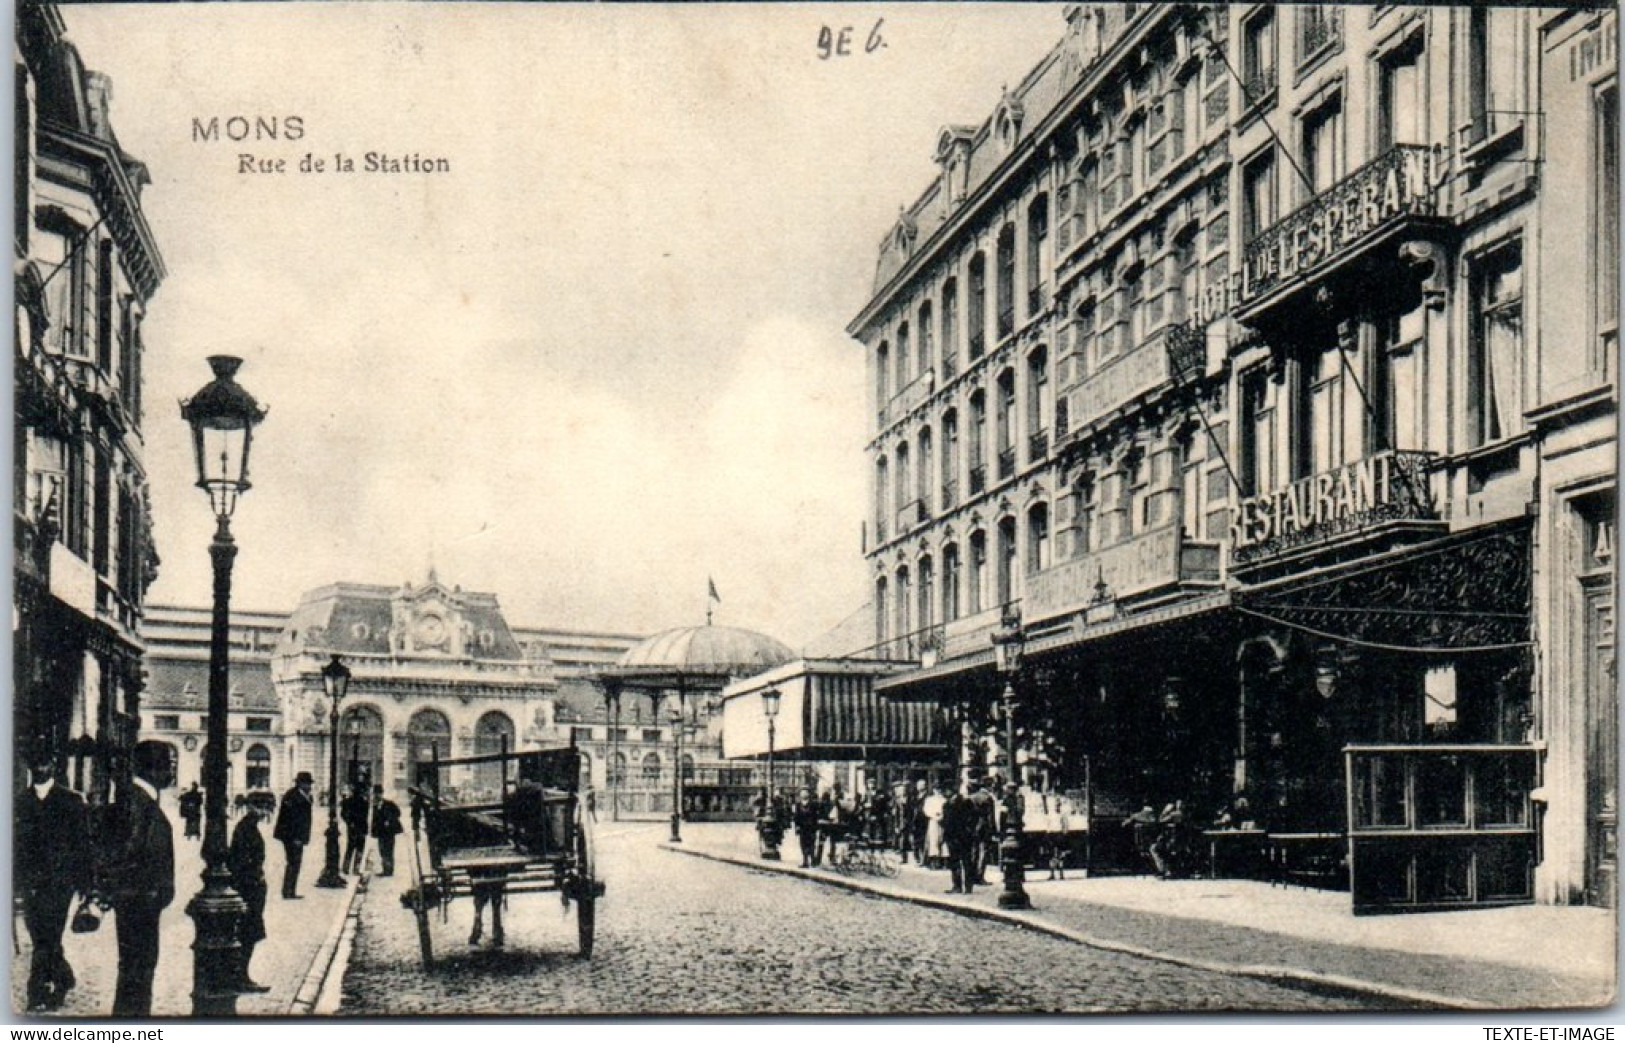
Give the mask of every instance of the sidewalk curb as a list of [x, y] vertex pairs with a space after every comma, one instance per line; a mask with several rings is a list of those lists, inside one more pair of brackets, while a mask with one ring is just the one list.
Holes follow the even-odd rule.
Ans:
[[360, 878], [353, 882], [341, 916], [337, 917], [314, 957], [301, 985], [285, 1012], [291, 1016], [327, 1015], [335, 1012], [338, 1000], [338, 988], [348, 964], [362, 901], [367, 892], [367, 878]]
[[801, 878], [832, 887], [907, 902], [970, 917], [995, 921], [1102, 950], [1209, 972], [1252, 978], [1278, 984], [1358, 993], [1410, 1004], [1465, 1011], [1480, 1011], [1506, 1009], [1494, 1004], [1376, 982], [1370, 980], [1268, 964], [1236, 964], [1179, 955], [1097, 937], [1059, 925], [1036, 920], [1009, 911], [979, 906], [944, 896], [938, 897], [847, 877], [835, 877], [809, 871], [796, 866], [690, 848], [664, 841], [659, 846], [665, 850], [703, 859]]

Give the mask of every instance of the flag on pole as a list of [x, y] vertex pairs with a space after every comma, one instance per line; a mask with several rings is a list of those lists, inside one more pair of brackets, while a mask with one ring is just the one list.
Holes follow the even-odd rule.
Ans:
[[721, 599], [718, 593], [713, 580], [708, 575], [708, 594], [710, 599], [720, 604]]

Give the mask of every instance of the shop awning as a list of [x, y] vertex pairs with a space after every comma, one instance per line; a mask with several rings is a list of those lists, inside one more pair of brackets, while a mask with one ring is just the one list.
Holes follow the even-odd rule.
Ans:
[[902, 664], [869, 660], [803, 660], [730, 686], [723, 692], [722, 719], [723, 756], [727, 758], [760, 758], [768, 752], [768, 722], [761, 693], [770, 689], [779, 692], [779, 709], [773, 720], [773, 750], [776, 755], [806, 759], [831, 760], [854, 759], [881, 760], [940, 753], [946, 740], [942, 718], [931, 705], [892, 702], [875, 692], [876, 678], [904, 668]]
[[[1024, 646], [1024, 653], [1029, 662], [1045, 656], [1072, 653], [1100, 641], [1201, 615], [1222, 611], [1232, 604], [1229, 591], [1216, 591], [1130, 613], [1114, 619], [1088, 625], [1078, 618], [1067, 624], [1039, 631], [1029, 636]], [[991, 696], [996, 678], [993, 652], [991, 648], [918, 670], [897, 674], [877, 681], [874, 690], [886, 699], [902, 702], [914, 701], [937, 702], [952, 694], [954, 689], [978, 686]]]

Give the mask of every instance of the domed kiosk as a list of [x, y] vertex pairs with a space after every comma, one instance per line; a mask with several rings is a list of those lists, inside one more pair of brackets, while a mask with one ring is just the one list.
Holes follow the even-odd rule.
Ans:
[[[781, 642], [757, 631], [710, 624], [677, 628], [652, 635], [626, 651], [614, 665], [598, 671], [612, 723], [611, 769], [608, 774], [613, 817], [657, 808], [664, 800], [653, 788], [663, 786], [659, 761], [646, 758], [639, 780], [630, 780], [620, 747], [623, 696], [631, 694], [635, 721], [645, 720], [638, 692], [648, 698], [649, 721], [669, 727], [673, 769], [670, 776], [670, 814], [673, 840], [680, 840], [680, 818], [750, 818], [749, 801], [756, 791], [748, 778], [749, 770], [728, 769], [720, 760], [720, 740], [713, 722], [719, 704], [715, 694], [731, 683], [784, 665], [795, 658], [795, 653]], [[684, 743], [690, 743], [691, 753], [685, 760]]]

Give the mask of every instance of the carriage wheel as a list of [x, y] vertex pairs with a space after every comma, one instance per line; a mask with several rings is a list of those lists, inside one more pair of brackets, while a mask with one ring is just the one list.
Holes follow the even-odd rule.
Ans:
[[592, 897], [584, 897], [577, 902], [579, 954], [583, 959], [589, 959], [592, 955], [595, 932], [595, 913], [596, 899]]
[[433, 959], [432, 937], [430, 932], [429, 911], [420, 889], [418, 895], [413, 904], [413, 908], [417, 926], [422, 966], [425, 971], [432, 969]]
[[594, 943], [596, 902], [598, 887], [596, 880], [593, 847], [589, 834], [590, 824], [583, 816], [577, 819], [575, 834], [575, 852], [577, 891], [576, 897], [578, 928], [579, 955], [584, 959], [591, 958]]

